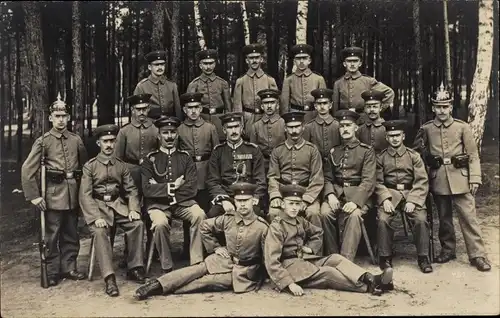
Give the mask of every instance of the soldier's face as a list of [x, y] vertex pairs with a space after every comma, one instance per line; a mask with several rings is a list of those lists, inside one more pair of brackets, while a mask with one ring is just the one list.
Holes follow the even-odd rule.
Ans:
[[343, 64], [347, 71], [350, 72], [354, 73], [358, 71], [362, 64], [361, 59], [358, 57], [349, 57], [344, 60]]
[[294, 63], [298, 70], [302, 71], [308, 69], [311, 62], [311, 59], [309, 55], [305, 54], [303, 55], [296, 55], [294, 59]]
[[116, 136], [112, 135], [107, 135], [99, 138], [97, 142], [97, 144], [100, 148], [100, 150], [104, 155], [108, 156], [112, 155], [115, 147], [116, 140]]
[[240, 141], [242, 134], [242, 126], [240, 122], [232, 122], [225, 124], [225, 125], [223, 129], [226, 135], [226, 139], [231, 142], [236, 143]]
[[202, 109], [202, 108], [201, 104], [197, 102], [192, 102], [194, 103], [186, 103], [184, 107], [183, 106], [183, 110], [188, 118], [194, 121], [196, 121], [200, 116]]
[[293, 141], [297, 141], [301, 138], [303, 131], [303, 126], [301, 122], [292, 122], [294, 121], [285, 124], [287, 125], [285, 126], [288, 137]]
[[356, 123], [351, 120], [341, 120], [339, 124], [339, 131], [342, 139], [346, 140], [350, 140], [351, 139], [355, 136], [355, 132], [357, 131], [358, 127]]
[[327, 115], [332, 107], [332, 103], [330, 99], [328, 98], [319, 98], [315, 100], [314, 105], [315, 108], [320, 115]]
[[243, 217], [251, 215], [253, 213], [253, 206], [255, 203], [255, 199], [250, 195], [235, 195], [234, 200], [236, 211]]
[[278, 106], [278, 100], [274, 98], [264, 98], [261, 103], [261, 107], [264, 112], [269, 116], [270, 116], [276, 113]]
[[162, 137], [162, 146], [163, 146], [168, 149], [175, 147], [177, 138], [177, 130], [172, 128], [164, 128], [160, 130], [160, 133]]
[[49, 121], [52, 122], [54, 128], [58, 130], [64, 130], [67, 126], [67, 122], [68, 124], [69, 117], [67, 113], [62, 111], [55, 111], [51, 113], [49, 117]]
[[160, 76], [164, 74], [165, 70], [165, 66], [166, 64], [164, 60], [158, 60], [153, 62], [148, 65], [148, 69], [150, 70], [152, 74], [156, 76]]
[[246, 60], [247, 65], [253, 70], [256, 70], [260, 68], [263, 61], [263, 58], [261, 54], [257, 53], [252, 53], [247, 55]]
[[395, 131], [388, 131], [386, 134], [386, 139], [391, 146], [395, 148], [397, 148], [401, 146], [402, 145], [405, 138], [405, 135], [403, 131], [397, 130]]
[[203, 73], [207, 75], [213, 74], [216, 64], [214, 59], [205, 59], [201, 61], [200, 60], [199, 66]]
[[301, 198], [297, 197], [287, 197], [283, 199], [284, 205], [284, 211], [289, 217], [294, 218], [299, 214], [303, 207], [303, 202]]
[[368, 101], [366, 102], [365, 103], [365, 108], [364, 110], [370, 119], [375, 120], [379, 118], [380, 116], [381, 107], [381, 103], [378, 101]]
[[446, 104], [444, 105], [433, 105], [432, 108], [433, 112], [434, 112], [437, 119], [443, 122], [447, 121], [452, 115], [452, 111], [453, 107], [452, 108], [451, 104]]
[[132, 117], [137, 120], [141, 122], [145, 121], [147, 119], [147, 115], [150, 109], [150, 108], [149, 104], [145, 104], [148, 106], [144, 107], [143, 108], [144, 104], [138, 104], [140, 105], [135, 105], [132, 109]]

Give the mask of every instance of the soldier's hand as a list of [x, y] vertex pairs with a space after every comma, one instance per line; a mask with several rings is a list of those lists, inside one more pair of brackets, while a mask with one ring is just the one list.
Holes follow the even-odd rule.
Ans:
[[184, 177], [184, 175], [181, 175], [181, 176], [177, 178], [174, 182], [175, 186], [175, 189], [177, 189], [181, 187], [185, 182]]
[[383, 205], [384, 211], [385, 212], [389, 214], [393, 214], [395, 211], [395, 209], [391, 201], [392, 200], [387, 199], [383, 201]]
[[158, 184], [154, 178], [150, 178], [148, 181], [149, 184]]
[[479, 185], [480, 184], [474, 183], [470, 183], [470, 191], [473, 196], [475, 195], [478, 189]]
[[281, 208], [283, 205], [283, 200], [280, 198], [275, 198], [273, 199], [272, 199], [270, 203], [270, 207], [275, 208]]
[[302, 246], [302, 251], [307, 254], [313, 254], [313, 252], [311, 248], [306, 246]]
[[140, 220], [141, 218], [140, 214], [136, 211], [130, 211], [129, 215], [128, 216], [129, 220], [131, 221], [136, 220]]
[[97, 219], [95, 222], [95, 226], [98, 228], [103, 228], [107, 227], [107, 224], [105, 220], [103, 219]]
[[344, 212], [349, 214], [355, 211], [358, 207], [354, 202], [347, 202], [342, 208], [342, 209]]
[[409, 214], [413, 213], [416, 207], [416, 205], [414, 203], [408, 202], [405, 204], [404, 211], [405, 213], [409, 213]]
[[290, 291], [291, 291], [294, 296], [302, 296], [304, 293], [303, 289], [298, 285], [295, 283], [293, 283], [288, 286], [288, 287]]
[[229, 200], [225, 200], [221, 202], [222, 206], [226, 213], [227, 212], [233, 212], [235, 211], [235, 207], [234, 206]]
[[36, 207], [42, 211], [45, 211], [46, 209], [46, 205], [45, 201], [42, 197], [38, 197], [38, 198], [31, 200], [31, 203], [36, 206]]
[[332, 194], [331, 194], [327, 196], [328, 202], [328, 203], [333, 212], [339, 209], [340, 207], [340, 203], [336, 196]]
[[222, 257], [226, 258], [230, 258], [229, 252], [228, 251], [226, 247], [219, 247], [214, 250], [214, 253]]

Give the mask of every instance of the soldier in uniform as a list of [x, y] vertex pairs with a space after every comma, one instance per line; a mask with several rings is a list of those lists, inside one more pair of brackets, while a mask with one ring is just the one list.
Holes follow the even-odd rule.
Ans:
[[264, 168], [264, 162], [262, 153], [257, 145], [243, 140], [242, 135], [243, 130], [241, 113], [226, 113], [221, 118], [227, 141], [215, 147], [209, 160], [209, 170], [206, 185], [209, 190], [210, 194], [212, 206], [207, 216], [211, 218], [234, 210], [235, 208], [230, 198], [233, 194], [230, 185], [236, 182], [240, 181], [256, 184], [255, 197], [260, 201], [255, 207], [257, 214], [264, 214], [260, 209], [266, 190], [266, 178]]
[[217, 128], [217, 132], [221, 142], [224, 141], [224, 135], [220, 118], [220, 114], [232, 111], [231, 99], [230, 95], [228, 82], [215, 74], [214, 70], [216, 66], [217, 51], [212, 49], [208, 49], [197, 52], [197, 57], [199, 61], [199, 66], [202, 72], [200, 76], [196, 78], [188, 85], [187, 92], [192, 93], [198, 92], [202, 94], [201, 102], [203, 106], [201, 115], [204, 120], [211, 123]]
[[452, 98], [442, 85], [432, 100], [435, 118], [421, 127], [415, 139], [415, 145], [423, 155], [424, 160], [429, 168], [430, 189], [437, 207], [439, 218], [439, 237], [441, 245], [441, 254], [434, 259], [439, 263], [445, 263], [456, 258], [456, 240], [452, 215], [452, 206], [455, 206], [462, 231], [470, 263], [481, 271], [488, 271], [492, 268], [487, 259], [484, 244], [482, 239], [480, 226], [477, 219], [474, 196], [481, 182], [481, 174], [478, 150], [468, 123], [452, 118]]
[[424, 164], [419, 154], [414, 149], [406, 148], [403, 143], [405, 136], [404, 130], [407, 122], [403, 120], [395, 120], [382, 123], [387, 130], [386, 134], [389, 147], [381, 152], [377, 157], [377, 183], [375, 189], [375, 197], [377, 198], [378, 210], [377, 216], [378, 222], [377, 240], [378, 244], [379, 264], [380, 268], [392, 267], [392, 244], [394, 233], [394, 228], [392, 224], [395, 218], [402, 210], [411, 225], [417, 252], [418, 265], [423, 273], [429, 273], [433, 270], [428, 258], [429, 246], [429, 226], [425, 204], [428, 191], [428, 179]]
[[[204, 262], [169, 273], [151, 281], [137, 289], [135, 296], [139, 301], [153, 295], [170, 294], [178, 294], [195, 292], [232, 290], [236, 293], [243, 293], [256, 290], [263, 279], [263, 241], [268, 228], [267, 222], [253, 212], [252, 206], [258, 201], [253, 195], [258, 187], [253, 184], [239, 182], [230, 186], [233, 192], [236, 210], [217, 217], [203, 221], [200, 226], [204, 245], [209, 255]], [[216, 237], [221, 234], [226, 237], [227, 245], [222, 247]]]
[[302, 197], [306, 190], [298, 185], [287, 185], [280, 188], [284, 203], [284, 208], [270, 225], [265, 239], [264, 252], [265, 265], [271, 279], [279, 291], [287, 289], [295, 296], [303, 296], [303, 288], [333, 289], [364, 293], [370, 293], [379, 295], [392, 287], [392, 268], [386, 268], [380, 275], [374, 275], [338, 254], [332, 254], [324, 257], [320, 256], [322, 243], [322, 229], [317, 227], [298, 215], [304, 205]]
[[159, 128], [162, 139], [160, 148], [147, 155], [141, 165], [142, 175], [142, 185], [145, 201], [145, 205], [152, 222], [151, 228], [155, 245], [160, 255], [160, 262], [164, 273], [172, 270], [173, 264], [170, 249], [169, 239], [170, 231], [169, 219], [175, 217], [190, 222], [190, 263], [195, 264], [203, 261], [203, 249], [199, 225], [205, 217], [205, 213], [194, 200], [197, 193], [197, 183], [196, 166], [188, 152], [176, 149], [177, 139], [177, 129], [181, 122], [178, 118], [161, 116], [154, 124]]
[[282, 116], [285, 122], [287, 135], [286, 141], [275, 148], [271, 154], [269, 171], [268, 175], [270, 204], [269, 214], [270, 220], [279, 214], [280, 210], [283, 206], [283, 201], [279, 188], [280, 184], [298, 184], [307, 187], [303, 200], [306, 207], [305, 212], [306, 218], [312, 223], [319, 227], [322, 226], [319, 197], [324, 185], [324, 179], [322, 167], [322, 158], [317, 148], [311, 143], [307, 141], [302, 137], [304, 128], [303, 124], [304, 114], [300, 112], [289, 112]]
[[79, 200], [85, 220], [88, 225], [94, 239], [96, 255], [106, 286], [106, 292], [109, 296], [116, 297], [119, 293], [113, 268], [112, 255], [113, 257], [112, 246], [108, 237], [110, 228], [116, 226], [125, 230], [128, 249], [127, 254], [128, 278], [141, 283], [145, 282], [143, 263], [143, 239], [144, 225], [141, 219], [138, 191], [125, 163], [113, 155], [114, 148], [119, 127], [115, 125], [103, 125], [96, 128], [95, 135], [98, 139], [97, 143], [100, 148], [100, 153], [84, 165], [79, 195]]
[[143, 94], [151, 94], [151, 110], [149, 114], [150, 118], [157, 119], [162, 115], [175, 116], [181, 119], [183, 118], [179, 97], [177, 84], [169, 80], [165, 77], [166, 53], [165, 51], [154, 51], [145, 55], [145, 59], [148, 63], [148, 69], [151, 73], [148, 77], [141, 80], [134, 89], [134, 95]]
[[[339, 122], [329, 113], [332, 106], [332, 99], [333, 91], [325, 88], [320, 88], [312, 91], [311, 94], [314, 98], [314, 104], [317, 114], [315, 118], [305, 125], [304, 134], [304, 139], [316, 145], [321, 155], [323, 162], [323, 172], [326, 166], [330, 151], [333, 147], [339, 145], [341, 142], [339, 130]], [[324, 239], [323, 243], [324, 255], [328, 255], [339, 252], [336, 225], [335, 220], [331, 212], [331, 208], [325, 200], [321, 204], [322, 215], [324, 216], [323, 220]], [[320, 198], [325, 197], [321, 193]]]
[[357, 134], [358, 139], [363, 143], [371, 145], [374, 149], [376, 154], [387, 148], [388, 144], [386, 137], [386, 130], [383, 124], [384, 120], [380, 115], [381, 109], [381, 103], [384, 97], [384, 93], [373, 90], [363, 91], [361, 95], [365, 102], [365, 106], [364, 113], [366, 117], [363, 122], [359, 127]]
[[303, 111], [305, 114], [305, 123], [311, 120], [316, 116], [313, 106], [313, 97], [311, 93], [312, 90], [320, 88], [326, 88], [326, 84], [324, 78], [320, 75], [311, 71], [310, 67], [311, 61], [311, 55], [313, 51], [313, 46], [306, 44], [297, 44], [292, 47], [290, 51], [296, 68], [295, 72], [286, 78], [283, 83], [283, 90], [281, 98], [281, 114], [291, 111]]
[[[79, 280], [85, 279], [85, 275], [77, 271], [77, 258], [80, 246], [77, 227], [78, 223], [78, 185], [81, 174], [81, 168], [87, 160], [87, 153], [82, 140], [79, 136], [67, 130], [67, 124], [69, 117], [65, 103], [58, 98], [49, 108], [49, 120], [53, 125], [52, 129], [34, 141], [32, 149], [21, 168], [21, 181], [26, 200], [30, 202], [45, 213], [46, 239], [48, 252], [46, 256], [49, 287], [58, 284], [60, 278]], [[41, 195], [38, 175], [41, 165], [42, 150], [44, 152], [46, 172], [46, 193]]]
[[368, 208], [366, 204], [374, 190], [376, 179], [376, 157], [372, 147], [360, 142], [355, 135], [357, 128], [356, 121], [360, 118], [358, 113], [348, 110], [338, 110], [335, 116], [339, 121], [342, 144], [331, 149], [327, 167], [325, 167], [325, 184], [324, 195], [333, 213], [337, 214], [341, 240], [341, 247], [340, 254], [350, 260], [355, 258], [362, 232], [361, 228], [363, 215], [367, 214]]
[[250, 44], [243, 47], [243, 53], [246, 58], [246, 62], [249, 68], [245, 75], [237, 79], [234, 89], [233, 95], [234, 111], [237, 112], [244, 112], [245, 132], [246, 137], [250, 134], [249, 130], [254, 122], [258, 121], [262, 116], [262, 110], [260, 106], [261, 102], [257, 94], [260, 90], [267, 89], [278, 89], [274, 78], [265, 73], [262, 69], [264, 47], [260, 44]]
[[361, 74], [359, 70], [362, 64], [363, 54], [363, 49], [358, 47], [348, 47], [342, 50], [342, 56], [343, 64], [346, 69], [345, 75], [335, 81], [333, 89], [333, 113], [340, 109], [349, 109], [362, 114], [364, 109], [364, 101], [361, 96], [361, 93], [371, 89], [380, 91], [384, 93], [384, 97], [382, 101], [382, 112], [386, 109], [392, 109], [394, 97], [394, 91], [386, 85], [369, 76]]

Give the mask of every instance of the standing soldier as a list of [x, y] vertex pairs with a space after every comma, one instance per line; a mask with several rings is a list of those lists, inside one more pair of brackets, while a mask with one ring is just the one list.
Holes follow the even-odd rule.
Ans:
[[208, 214], [209, 218], [224, 214], [225, 212], [234, 211], [234, 206], [230, 199], [233, 193], [229, 185], [239, 182], [246, 182], [255, 184], [259, 187], [255, 190], [255, 196], [259, 201], [259, 205], [256, 204], [256, 214], [262, 214], [259, 210], [266, 191], [266, 181], [264, 167], [263, 156], [258, 146], [242, 139], [242, 113], [226, 113], [221, 118], [227, 141], [216, 146], [211, 155], [209, 162], [209, 171], [206, 184], [210, 192], [212, 206]]
[[269, 193], [270, 203], [269, 216], [271, 220], [280, 213], [283, 203], [282, 197], [279, 190], [279, 185], [298, 184], [306, 187], [306, 191], [302, 197], [305, 205], [305, 214], [307, 219], [316, 226], [321, 227], [322, 223], [320, 210], [319, 197], [324, 185], [324, 179], [322, 167], [322, 159], [318, 149], [314, 145], [303, 138], [304, 125], [303, 127], [304, 114], [300, 112], [289, 112], [282, 116], [285, 122], [287, 135], [286, 141], [278, 146], [272, 151], [270, 159], [270, 164], [268, 176], [269, 180]]
[[432, 100], [432, 108], [435, 115], [435, 119], [426, 123], [420, 128], [415, 139], [416, 147], [420, 150], [429, 169], [430, 188], [439, 213], [439, 237], [442, 249], [440, 255], [434, 259], [439, 263], [445, 263], [456, 258], [456, 240], [452, 215], [452, 207], [455, 206], [462, 231], [470, 263], [481, 271], [489, 271], [491, 267], [487, 260], [484, 244], [482, 239], [480, 226], [477, 219], [474, 196], [481, 182], [481, 174], [478, 150], [468, 123], [452, 118], [452, 100], [450, 93], [442, 85]]
[[258, 121], [262, 116], [262, 111], [260, 106], [261, 102], [257, 94], [260, 90], [267, 89], [277, 89], [276, 80], [264, 72], [261, 67], [263, 62], [263, 54], [264, 48], [261, 44], [255, 43], [257, 44], [250, 44], [243, 47], [243, 53], [246, 58], [246, 62], [249, 68], [245, 75], [237, 79], [235, 86], [233, 95], [234, 109], [232, 109], [236, 112], [244, 111], [245, 133], [247, 137], [250, 133], [249, 130], [254, 122]]
[[313, 106], [313, 97], [311, 93], [312, 90], [320, 88], [326, 88], [326, 84], [324, 79], [322, 76], [311, 71], [310, 67], [311, 61], [311, 55], [313, 51], [313, 46], [306, 44], [296, 44], [291, 49], [291, 55], [294, 56], [294, 64], [296, 68], [295, 72], [286, 78], [283, 84], [283, 92], [281, 98], [281, 114], [291, 111], [301, 111], [305, 112], [305, 122], [308, 122], [314, 118], [315, 114]]
[[359, 127], [357, 134], [358, 139], [362, 142], [372, 146], [377, 154], [389, 146], [386, 137], [386, 130], [383, 124], [384, 120], [380, 115], [381, 109], [381, 102], [385, 95], [381, 92], [373, 90], [363, 91], [361, 96], [365, 101], [365, 107], [364, 111], [365, 117], [364, 122]]
[[[314, 104], [317, 114], [315, 118], [305, 125], [304, 134], [304, 139], [317, 146], [323, 161], [323, 172], [327, 166], [328, 157], [331, 149], [341, 143], [339, 128], [339, 123], [330, 113], [332, 106], [332, 99], [333, 91], [325, 88], [320, 88], [312, 91], [311, 94], [314, 98]], [[322, 201], [321, 208], [323, 217], [324, 242], [323, 246], [324, 250], [324, 255], [328, 255], [339, 252], [336, 223], [327, 201]], [[325, 197], [321, 193], [320, 198]]]
[[349, 109], [363, 114], [364, 106], [364, 101], [361, 96], [362, 92], [372, 89], [380, 91], [384, 93], [384, 97], [382, 101], [382, 111], [388, 108], [392, 109], [394, 97], [394, 91], [389, 87], [381, 82], [378, 82], [375, 78], [361, 74], [359, 70], [362, 64], [363, 54], [363, 49], [358, 47], [348, 47], [342, 50], [342, 54], [343, 64], [346, 69], [345, 75], [335, 81], [333, 89], [333, 111], [334, 115], [339, 109]]
[[416, 245], [418, 264], [423, 273], [429, 273], [433, 271], [432, 266], [428, 258], [429, 244], [429, 226], [425, 204], [428, 191], [428, 179], [424, 164], [419, 154], [415, 151], [404, 146], [405, 133], [404, 132], [407, 122], [403, 120], [395, 120], [382, 123], [387, 128], [386, 136], [389, 146], [377, 156], [377, 182], [375, 190], [378, 206], [378, 232], [377, 236], [379, 260], [379, 265], [382, 270], [388, 267], [392, 267], [392, 244], [394, 233], [392, 223], [401, 210], [407, 217], [411, 225]]
[[187, 92], [193, 93], [196, 92], [202, 93], [201, 102], [203, 106], [202, 111], [202, 118], [206, 121], [213, 124], [217, 128], [217, 132], [221, 142], [224, 140], [224, 135], [220, 119], [220, 115], [226, 112], [232, 112], [232, 107], [230, 97], [229, 86], [228, 82], [215, 74], [214, 70], [216, 66], [217, 52], [218, 51], [211, 49], [201, 51], [197, 52], [197, 57], [199, 61], [199, 67], [203, 73], [200, 76], [196, 78], [188, 85]]
[[[51, 130], [35, 140], [31, 151], [22, 166], [21, 173], [22, 187], [27, 201], [29, 201], [45, 214], [47, 247], [48, 251], [46, 256], [48, 277], [48, 286], [56, 286], [61, 278], [67, 278], [73, 280], [82, 280], [87, 276], [77, 271], [77, 258], [80, 247], [78, 229], [78, 185], [81, 175], [81, 168], [87, 159], [87, 153], [82, 140], [79, 136], [67, 130], [67, 124], [69, 117], [65, 103], [59, 98], [49, 108], [49, 120], [53, 125]], [[42, 156], [45, 157], [46, 175], [46, 193], [41, 195], [38, 174], [40, 170]]]
[[331, 149], [328, 165], [325, 169], [325, 184], [324, 195], [332, 211], [338, 215], [339, 230], [341, 234], [341, 247], [340, 254], [350, 260], [355, 258], [362, 233], [361, 227], [363, 222], [362, 216], [368, 211], [366, 204], [374, 190], [376, 179], [376, 160], [374, 151], [372, 147], [361, 142], [356, 138], [355, 133], [358, 128], [356, 122], [359, 118], [359, 114], [349, 110], [339, 110], [335, 116], [339, 121], [342, 144]]
[[115, 125], [104, 125], [96, 128], [95, 133], [100, 152], [96, 157], [88, 161], [84, 166], [79, 196], [79, 200], [85, 220], [89, 227], [94, 240], [96, 255], [106, 286], [106, 292], [109, 296], [116, 297], [119, 293], [113, 268], [112, 255], [112, 246], [108, 237], [110, 228], [117, 226], [125, 230], [128, 248], [127, 255], [128, 278], [141, 283], [145, 282], [143, 263], [143, 238], [144, 226], [141, 220], [138, 192], [126, 164], [113, 155], [116, 138], [119, 128]]
[[159, 118], [160, 115], [175, 116], [181, 119], [183, 115], [180, 104], [177, 84], [167, 79], [164, 74], [167, 56], [165, 51], [154, 51], [145, 55], [145, 58], [148, 63], [148, 70], [150, 70], [151, 74], [139, 82], [134, 90], [134, 95], [143, 94], [152, 94], [151, 100], [152, 108], [149, 116], [154, 119]]
[[199, 225], [206, 215], [194, 199], [197, 193], [197, 184], [196, 167], [188, 152], [177, 150], [176, 146], [178, 137], [177, 130], [180, 124], [180, 120], [174, 117], [167, 117], [163, 116], [154, 122], [159, 129], [162, 139], [160, 148], [147, 155], [141, 165], [142, 177], [142, 185], [145, 201], [145, 205], [152, 222], [153, 239], [160, 256], [160, 263], [164, 272], [172, 271], [173, 265], [170, 248], [170, 230], [169, 219], [175, 217], [190, 222], [190, 263], [195, 264], [203, 261], [203, 249], [199, 229]]

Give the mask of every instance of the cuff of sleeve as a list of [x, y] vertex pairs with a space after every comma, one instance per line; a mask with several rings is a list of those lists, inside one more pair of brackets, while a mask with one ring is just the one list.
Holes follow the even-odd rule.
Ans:
[[469, 183], [471, 183], [482, 184], [481, 177], [482, 176], [474, 175], [470, 175], [469, 179]]
[[304, 201], [309, 204], [312, 204], [315, 200], [314, 198], [309, 195], [305, 194], [304, 194], [302, 198], [303, 200]]
[[294, 282], [293, 278], [289, 275], [286, 276], [276, 281], [273, 280], [275, 284], [280, 291], [284, 290], [284, 289]]
[[[365, 206], [367, 200], [362, 198], [356, 197], [355, 197], [351, 200], [350, 201], [354, 203], [360, 208], [364, 207], [364, 204]], [[349, 201], [348, 199], [347, 201]]]
[[378, 203], [379, 205], [383, 203], [384, 201], [388, 199], [392, 199], [392, 198], [391, 194], [387, 191], [388, 192], [385, 192], [377, 196]]
[[425, 196], [424, 199], [423, 199], [419, 197], [413, 196], [408, 196], [407, 200], [405, 201], [413, 203], [417, 206], [422, 207], [426, 206], [425, 205]]

